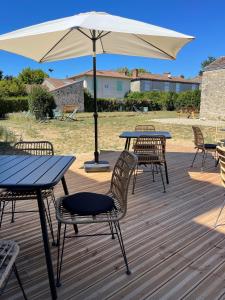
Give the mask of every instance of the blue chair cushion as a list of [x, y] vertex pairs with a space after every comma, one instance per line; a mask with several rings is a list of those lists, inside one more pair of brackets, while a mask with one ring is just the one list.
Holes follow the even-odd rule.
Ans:
[[86, 215], [95, 215], [107, 212], [107, 211], [111, 211], [114, 207], [114, 202], [112, 198], [106, 195], [96, 193], [82, 192], [78, 193], [67, 196], [63, 199], [62, 203], [64, 208], [70, 212], [71, 214]]
[[215, 144], [204, 144], [206, 150], [207, 149], [216, 149], [217, 145]]

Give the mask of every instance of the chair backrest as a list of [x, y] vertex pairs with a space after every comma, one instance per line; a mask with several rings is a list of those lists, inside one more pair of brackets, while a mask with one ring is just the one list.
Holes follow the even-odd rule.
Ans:
[[111, 180], [110, 192], [114, 198], [115, 204], [117, 207], [117, 203], [122, 214], [121, 218], [122, 217], [126, 214], [127, 206], [127, 199], [128, 189], [131, 177], [135, 168], [137, 164], [137, 156], [132, 153], [128, 151], [124, 150], [120, 155], [114, 167]]
[[136, 131], [155, 131], [155, 126], [153, 125], [136, 125], [135, 130]]
[[166, 139], [164, 136], [160, 136], [150, 137], [140, 136], [137, 140], [134, 146], [134, 152], [138, 157], [138, 163], [144, 163], [149, 164], [147, 163], [161, 162], [165, 162], [165, 157]]
[[51, 143], [47, 141], [20, 141], [22, 142], [18, 142], [14, 145], [15, 153], [17, 154], [26, 155], [54, 155], [54, 151], [52, 143]]
[[204, 148], [204, 138], [202, 132], [200, 128], [196, 126], [192, 126], [193, 131], [194, 135], [194, 143], [196, 147]]
[[223, 186], [225, 187], [225, 147], [217, 146], [217, 150], [218, 156], [220, 167], [220, 175]]

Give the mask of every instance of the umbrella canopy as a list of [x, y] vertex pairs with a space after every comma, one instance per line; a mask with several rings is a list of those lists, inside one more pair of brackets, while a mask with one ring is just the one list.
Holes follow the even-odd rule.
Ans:
[[[90, 42], [92, 35], [92, 30], [96, 30], [96, 54], [109, 53], [139, 56], [166, 59], [175, 59], [178, 52], [184, 45], [193, 39], [193, 37], [170, 30], [149, 24], [100, 12], [90, 12], [88, 13], [83, 13], [73, 16], [43, 23], [18, 30], [0, 36], [0, 48], [4, 50], [25, 56], [39, 62], [46, 62], [66, 59], [88, 55], [92, 55], [92, 48]], [[86, 34], [90, 39], [84, 38]]]
[[97, 109], [96, 80], [96, 54], [117, 54], [139, 56], [164, 59], [175, 59], [177, 54], [182, 47], [193, 39], [194, 37], [142, 22], [116, 16], [101, 12], [90, 12], [83, 13], [69, 17], [47, 22], [11, 32], [0, 36], [0, 49], [18, 54], [32, 59], [38, 62], [47, 62], [61, 60], [88, 55], [93, 55], [94, 104], [95, 134], [95, 162], [99, 162], [98, 153]]

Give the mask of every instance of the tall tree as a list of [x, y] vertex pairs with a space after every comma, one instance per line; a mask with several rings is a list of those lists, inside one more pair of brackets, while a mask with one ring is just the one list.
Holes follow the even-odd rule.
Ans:
[[205, 60], [201, 62], [201, 70], [199, 71], [199, 75], [202, 76], [203, 72], [205, 67], [212, 63], [212, 62], [216, 60], [216, 58], [212, 56], [207, 56], [209, 57]]
[[21, 73], [19, 73], [18, 78], [20, 81], [26, 84], [42, 84], [44, 80], [44, 79], [49, 77], [49, 75], [42, 70], [40, 69], [32, 69], [28, 67], [28, 68], [23, 69]]
[[3, 78], [3, 72], [4, 71], [0, 70], [0, 80], [4, 79]]

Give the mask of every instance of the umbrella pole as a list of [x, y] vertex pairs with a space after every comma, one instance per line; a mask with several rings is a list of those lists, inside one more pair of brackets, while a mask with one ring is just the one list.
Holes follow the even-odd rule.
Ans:
[[93, 46], [93, 80], [94, 98], [94, 111], [93, 115], [94, 119], [94, 128], [95, 142], [95, 146], [94, 159], [95, 163], [99, 163], [99, 159], [98, 144], [98, 121], [97, 102], [97, 93], [96, 74], [96, 33], [94, 29], [93, 32], [93, 36], [92, 40]]
[[98, 119], [97, 98], [97, 90], [96, 69], [96, 42], [97, 38], [95, 29], [94, 31], [93, 29], [91, 41], [92, 39], [93, 53], [93, 80], [94, 100], [94, 114], [93, 112], [94, 122], [95, 147], [94, 156], [94, 161], [88, 161], [84, 163], [84, 167], [86, 172], [102, 172], [109, 171], [110, 169], [109, 162], [107, 161], [99, 161], [98, 142]]

